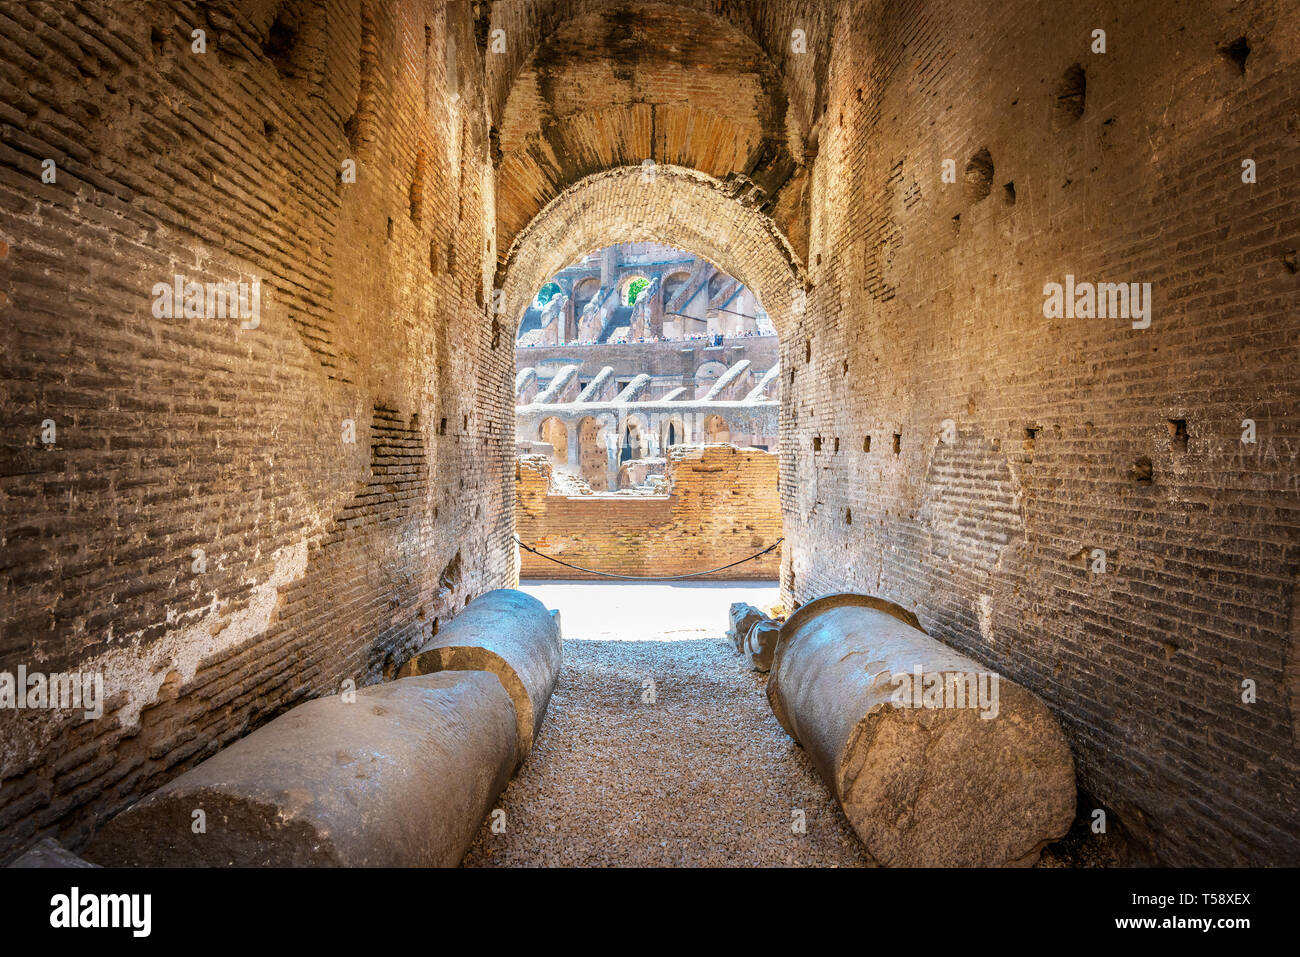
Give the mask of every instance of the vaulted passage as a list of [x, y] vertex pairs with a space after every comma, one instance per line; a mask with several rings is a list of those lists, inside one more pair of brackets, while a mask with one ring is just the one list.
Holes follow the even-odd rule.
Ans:
[[[201, 845], [143, 837], [219, 778], [246, 790], [229, 802], [276, 836], [242, 844], [246, 864], [982, 863], [1272, 865], [1300, 862], [1300, 455], [1295, 170], [1300, 26], [1283, 0], [1043, 5], [1026, 0], [166, 0], [0, 0], [0, 385], [4, 414], [0, 549], [0, 863], [46, 838], [106, 864], [176, 851], [179, 863], [210, 863]], [[537, 572], [515, 535], [567, 520], [567, 548], [609, 540], [610, 571], [682, 570], [785, 537], [760, 567], [772, 594], [750, 611], [724, 598], [681, 628], [649, 602], [620, 621], [647, 634], [600, 634], [565, 619], [578, 591], [517, 594]], [[690, 380], [600, 360], [611, 335], [654, 343]], [[636, 512], [636, 537], [554, 491], [555, 472]], [[321, 728], [357, 753], [391, 733], [398, 758], [358, 785]], [[961, 672], [990, 720], [931, 702], [921, 677]], [[460, 800], [437, 835], [413, 835], [399, 808], [443, 807], [452, 781]], [[297, 753], [316, 817], [286, 811], [284, 749]], [[613, 817], [580, 813], [602, 786], [621, 803]], [[916, 694], [878, 696], [917, 667]], [[653, 508], [616, 495], [631, 486], [653, 491]], [[709, 821], [736, 806], [741, 823], [719, 831]], [[1001, 706], [978, 695], [1001, 680]]]

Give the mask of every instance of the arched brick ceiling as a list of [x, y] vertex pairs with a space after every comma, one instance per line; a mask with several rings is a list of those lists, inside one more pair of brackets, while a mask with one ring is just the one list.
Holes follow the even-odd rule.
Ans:
[[[811, 120], [820, 109], [829, 51], [829, 19], [824, 2], [806, 4], [693, 0], [665, 3], [559, 0], [532, 2], [497, 3], [480, 13], [481, 40], [485, 43], [489, 94], [494, 120], [494, 156], [498, 164], [498, 253], [502, 258], [517, 234], [539, 210], [571, 183], [603, 168], [640, 163], [644, 159], [696, 168], [718, 178], [742, 173], [763, 190], [762, 200], [798, 248], [804, 248], [803, 163]], [[790, 39], [795, 28], [805, 31], [807, 53], [795, 53]], [[493, 30], [504, 30], [505, 52], [492, 53]]]
[[674, 245], [706, 259], [750, 288], [757, 296], [779, 330], [788, 325], [797, 290], [808, 288], [805, 273], [792, 248], [771, 218], [737, 199], [725, 183], [694, 170], [665, 165], [657, 167], [653, 181], [646, 183], [641, 168], [632, 166], [607, 170], [584, 178], [551, 202], [518, 237], [507, 258], [503, 283], [507, 323], [511, 336], [523, 311], [540, 286], [560, 269], [588, 253], [617, 242], [654, 241]]
[[[787, 85], [787, 95], [796, 108], [805, 128], [811, 128], [825, 107], [826, 85], [834, 0], [661, 0], [655, 3], [638, 3], [639, 7], [659, 6], [681, 10], [696, 10], [716, 17], [756, 43], [773, 63]], [[505, 30], [506, 52], [487, 57], [487, 90], [493, 118], [500, 118], [515, 79], [539, 42], [568, 20], [612, 5], [610, 0], [501, 0], [476, 3], [481, 42], [486, 46], [491, 30]], [[804, 30], [806, 53], [795, 53], [791, 42], [794, 29]]]

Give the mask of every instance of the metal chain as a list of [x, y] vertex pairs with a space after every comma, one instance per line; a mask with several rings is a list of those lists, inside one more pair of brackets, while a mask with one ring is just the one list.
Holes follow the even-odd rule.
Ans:
[[572, 564], [546, 554], [522, 542], [517, 535], [513, 538], [519, 546], [530, 552], [557, 564], [587, 573], [614, 579], [633, 581], [664, 581], [688, 579], [716, 573], [746, 563], [762, 556], [776, 548], [784, 541], [783, 537], [778, 538], [775, 542], [755, 554], [724, 566], [699, 572], [681, 575], [661, 576], [632, 576], [612, 574]]

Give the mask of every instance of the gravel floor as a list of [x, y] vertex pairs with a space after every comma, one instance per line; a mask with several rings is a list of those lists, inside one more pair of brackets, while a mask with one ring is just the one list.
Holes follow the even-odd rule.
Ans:
[[[682, 630], [680, 622], [664, 621], [670, 640], [565, 640], [565, 664], [534, 750], [497, 804], [506, 814], [504, 833], [492, 833], [490, 817], [464, 860], [464, 866], [867, 866], [861, 846], [803, 751], [788, 738], [771, 713], [765, 697], [765, 677], [752, 672], [724, 640], [727, 601], [708, 617], [719, 622], [717, 629]], [[807, 833], [794, 833], [795, 808], [802, 810]], [[725, 594], [716, 590], [706, 594], [711, 603]], [[647, 681], [653, 681], [653, 702], [648, 699]]]

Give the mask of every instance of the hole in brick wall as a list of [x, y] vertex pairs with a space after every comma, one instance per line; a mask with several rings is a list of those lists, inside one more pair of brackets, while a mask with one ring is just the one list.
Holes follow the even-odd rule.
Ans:
[[447, 420], [445, 417], [441, 418], [437, 432], [437, 434], [441, 436], [446, 434]]
[[418, 226], [422, 223], [423, 195], [427, 162], [425, 150], [421, 149], [417, 154], [415, 168], [409, 190], [409, 212], [411, 220]]
[[459, 78], [459, 61], [457, 44], [455, 35], [448, 32], [445, 38], [444, 51], [444, 73], [445, 89], [453, 104], [459, 101]]
[[964, 176], [966, 197], [969, 203], [978, 203], [988, 196], [991, 191], [994, 173], [994, 165], [990, 153], [987, 148], [982, 148], [971, 157], [966, 166]]
[[862, 448], [863, 452], [870, 452], [871, 444], [871, 438], [869, 435], [864, 437], [863, 442]]
[[424, 50], [423, 95], [424, 107], [426, 114], [432, 109], [430, 100], [432, 83], [432, 71], [434, 36], [433, 28], [426, 23], [424, 29]]
[[901, 455], [901, 434], [896, 432], [893, 436], [893, 444], [892, 449], [895, 456]]
[[263, 52], [284, 78], [293, 78], [296, 74], [294, 54], [298, 41], [298, 30], [291, 13], [283, 9], [277, 15], [270, 27], [267, 37], [262, 46]]
[[278, 128], [275, 123], [269, 120], [265, 120], [263, 123], [263, 131], [268, 140], [272, 140], [278, 132]]
[[501, 328], [499, 320], [494, 316], [491, 323], [491, 348], [494, 350], [499, 349], [501, 337]]
[[810, 362], [811, 358], [811, 344], [810, 340], [805, 340], [805, 361], [806, 363]]
[[951, 222], [953, 234], [955, 236], [959, 235], [960, 231], [960, 224], [961, 216], [959, 214], [953, 216]]
[[438, 598], [444, 600], [459, 586], [462, 577], [461, 566], [461, 552], [458, 550], [444, 568], [439, 577], [438, 584]]
[[438, 247], [436, 241], [431, 241], [429, 245], [429, 267], [432, 275], [437, 275], [439, 271], [438, 256]]
[[1297, 250], [1291, 249], [1284, 252], [1281, 257], [1282, 264], [1289, 274], [1296, 274], [1298, 269], [1297, 256]]
[[1171, 439], [1171, 446], [1177, 451], [1185, 452], [1188, 447], [1188, 433], [1186, 420], [1180, 419], [1168, 419], [1167, 426]]
[[1086, 102], [1086, 72], [1080, 64], [1075, 63], [1066, 70], [1056, 90], [1053, 116], [1056, 128], [1060, 129], [1075, 123], [1084, 113]]
[[840, 440], [837, 436], [833, 440], [833, 448], [832, 446], [833, 453], [838, 453], [840, 446]]
[[1014, 182], [1008, 182], [1003, 186], [1004, 196], [1005, 205], [1014, 205], [1016, 201], [1016, 195]]
[[816, 452], [820, 451], [822, 446], [822, 438], [819, 436], [815, 436], [813, 439], [813, 451]]
[[163, 57], [165, 50], [166, 37], [163, 31], [156, 27], [153, 27], [150, 33], [150, 43], [155, 57]]
[[852, 524], [852, 514], [850, 508], [846, 508], [845, 515], [845, 522], [848, 526]]
[[390, 241], [393, 237], [394, 231], [394, 222], [392, 218], [388, 216], [387, 221], [387, 225], [386, 229], [387, 237]]
[[468, 430], [468, 415], [463, 415], [463, 423], [462, 430], [463, 432]]
[[1152, 461], [1149, 457], [1143, 456], [1136, 459], [1130, 471], [1130, 474], [1136, 483], [1142, 485], [1151, 485], [1153, 482], [1153, 465]]
[[1042, 428], [1036, 427], [1026, 427], [1024, 430], [1023, 448], [1027, 451], [1033, 451], [1035, 446], [1035, 441]]
[[359, 79], [356, 109], [353, 114], [344, 124], [344, 130], [353, 152], [360, 155], [372, 140], [376, 110], [376, 79], [379, 67], [379, 44], [374, 14], [370, 3], [363, 2], [360, 7]]
[[1219, 48], [1218, 52], [1235, 70], [1238, 75], [1245, 75], [1246, 61], [1252, 49], [1244, 35]]

